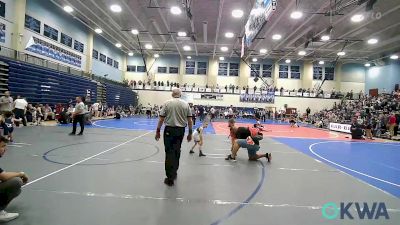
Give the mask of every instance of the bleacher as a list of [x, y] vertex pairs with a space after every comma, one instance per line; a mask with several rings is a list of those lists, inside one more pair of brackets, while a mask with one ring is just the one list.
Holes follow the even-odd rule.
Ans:
[[[10, 90], [13, 96], [20, 95], [27, 98], [27, 102], [35, 104], [47, 104], [54, 105], [60, 103], [64, 104], [74, 100], [76, 96], [83, 96], [90, 97], [90, 103], [101, 101], [101, 102], [116, 106], [119, 105], [126, 106], [135, 104], [136, 100], [136, 95], [131, 88], [126, 87], [115, 82], [114, 83], [104, 80], [100, 82], [89, 78], [39, 66], [21, 61], [17, 61], [6, 57], [0, 57], [0, 85], [1, 91]], [[90, 96], [86, 95], [90, 92]]]
[[[66, 103], [78, 96], [85, 96], [88, 90], [92, 93], [91, 100], [96, 102], [97, 94], [97, 83], [88, 78], [74, 75], [50, 69], [19, 61], [16, 61], [4, 58], [0, 58], [1, 61], [9, 65], [8, 87], [12, 94], [13, 95], [20, 95], [27, 98], [28, 102], [32, 103], [49, 104]], [[75, 85], [71, 85], [72, 82]]]
[[112, 105], [117, 106], [117, 105], [124, 106], [135, 105], [137, 100], [135, 98], [136, 95], [131, 88], [127, 87], [123, 87], [119, 85], [109, 83], [105, 83], [106, 95], [106, 101], [108, 105]]

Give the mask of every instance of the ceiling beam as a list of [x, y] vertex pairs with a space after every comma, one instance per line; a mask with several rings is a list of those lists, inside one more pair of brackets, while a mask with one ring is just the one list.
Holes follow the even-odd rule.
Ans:
[[[89, 0], [92, 4], [106, 16], [109, 20], [108, 22], [112, 25], [117, 28], [117, 32], [116, 30], [115, 33], [120, 34], [125, 38], [123, 39], [127, 39], [130, 46], [135, 48], [136, 50], [136, 46], [134, 46], [133, 47], [132, 42], [135, 43], [135, 42], [132, 36], [130, 36], [123, 32], [124, 33], [121, 33], [122, 27], [116, 22], [115, 21], [109, 14], [110, 13], [105, 12], [94, 0]], [[91, 8], [87, 8], [93, 15], [94, 13]], [[104, 22], [104, 18], [100, 18], [102, 17], [98, 18], [104, 23], [108, 23], [106, 22]], [[136, 43], [137, 45], [139, 44], [137, 43]]]
[[[107, 40], [112, 44], [114, 45], [116, 43], [111, 43], [111, 39], [116, 40], [114, 41], [118, 42], [118, 39], [116, 39], [115, 35], [110, 33], [106, 30], [103, 28], [107, 26], [110, 30], [114, 30], [110, 26], [106, 24], [106, 26], [102, 26], [97, 23], [84, 13], [77, 8], [79, 7], [75, 7], [74, 10], [81, 16], [82, 16], [87, 19], [91, 23], [97, 27], [102, 28], [103, 32], [104, 33], [99, 35], [104, 36], [105, 33], [109, 38], [104, 38]], [[95, 30], [94, 29], [93, 27], [89, 27], [90, 26], [85, 23], [82, 23], [87, 26], [91, 29], [91, 30]], [[70, 5], [74, 5], [70, 3], [69, 2], [69, 1], [67, 0], [64, 1]], [[134, 47], [133, 49], [138, 52], [138, 50]], [[78, 2], [82, 5], [83, 5], [79, 0]], [[54, 0], [50, 0], [54, 3], [55, 3]], [[124, 45], [124, 47], [128, 47], [126, 46]], [[60, 4], [59, 7], [61, 7]], [[87, 7], [85, 6], [84, 6], [85, 8]], [[57, 2], [56, 4], [58, 5]], [[102, 22], [104, 21], [99, 21]], [[122, 48], [121, 50], [123, 51]]]
[[[164, 24], [164, 25], [168, 32], [170, 32], [171, 31], [168, 23], [164, 16], [164, 15], [161, 10], [162, 9], [158, 8], [157, 10]], [[182, 56], [183, 58], [183, 56], [178, 46], [174, 36], [172, 34], [171, 37], [178, 52], [181, 58]], [[155, 4], [156, 7], [159, 7], [159, 5], [158, 0], [152, 0]]]
[[[142, 22], [136, 15], [131, 8], [127, 3], [126, 1], [121, 1], [124, 6], [128, 9], [128, 11], [133, 18], [137, 21], [139, 25], [141, 30], [146, 30], [146, 28]], [[152, 42], [158, 45], [150, 33], [148, 33], [149, 38], [153, 41]], [[138, 42], [137, 44], [139, 44]], [[165, 43], [165, 40], [164, 41]]]
[[218, 41], [220, 26], [222, 15], [222, 11], [224, 3], [224, 0], [218, 0], [220, 1], [219, 6], [218, 16], [217, 20], [217, 24], [215, 38], [213, 52], [212, 58], [213, 57], [214, 59], [216, 51], [216, 46]]

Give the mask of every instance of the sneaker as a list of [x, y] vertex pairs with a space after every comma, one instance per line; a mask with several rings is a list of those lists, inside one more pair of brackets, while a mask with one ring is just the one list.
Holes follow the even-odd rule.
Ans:
[[3, 210], [1, 211], [0, 212], [0, 222], [7, 222], [17, 218], [20, 215], [17, 213], [9, 213]]
[[192, 150], [191, 149], [189, 153], [191, 154], [196, 153]]
[[77, 134], [80, 136], [84, 134], [81, 132]]
[[203, 157], [206, 156], [205, 153], [204, 155], [202, 151], [199, 152], [199, 157]]
[[236, 158], [234, 158], [230, 155], [228, 155], [226, 159], [225, 157], [225, 160], [229, 160], [236, 161]]
[[272, 154], [271, 153], [267, 153], [266, 156], [268, 162], [271, 162], [272, 158]]
[[166, 184], [168, 186], [174, 186], [174, 180], [171, 180], [167, 178], [164, 179], [164, 184]]
[[72, 132], [68, 134], [71, 136], [76, 135], [76, 134]]

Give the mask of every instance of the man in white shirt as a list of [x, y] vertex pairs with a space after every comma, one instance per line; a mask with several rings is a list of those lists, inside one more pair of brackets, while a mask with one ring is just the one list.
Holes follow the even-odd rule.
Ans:
[[12, 111], [13, 99], [14, 98], [10, 97], [10, 93], [11, 92], [7, 91], [3, 93], [5, 95], [0, 98], [0, 113], [3, 114], [3, 113], [8, 111]]
[[78, 121], [81, 129], [79, 134], [78, 132], [78, 135], [83, 135], [84, 127], [84, 122], [85, 106], [83, 102], [82, 103], [82, 98], [78, 96], [77, 98], [76, 96], [76, 103], [74, 112], [72, 113], [73, 125], [73, 131], [69, 134], [71, 135], [75, 135], [76, 133], [76, 129]]
[[[22, 119], [23, 125], [26, 126], [27, 126], [26, 117], [25, 117], [28, 104], [26, 100], [20, 96], [17, 96], [17, 98], [14, 102], [15, 116], [16, 119]], [[19, 126], [19, 123], [17, 123], [17, 126]]]

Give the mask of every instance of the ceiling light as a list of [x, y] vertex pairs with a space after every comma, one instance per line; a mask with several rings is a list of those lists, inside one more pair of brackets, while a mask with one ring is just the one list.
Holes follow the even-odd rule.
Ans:
[[132, 29], [131, 32], [132, 34], [137, 35], [139, 34], [139, 31], [136, 29]]
[[123, 46], [119, 43], [117, 43], [114, 45], [118, 48], [121, 48]]
[[228, 51], [228, 47], [224, 46], [219, 49], [222, 49], [220, 50], [224, 52]]
[[232, 11], [232, 16], [235, 18], [241, 18], [243, 16], [244, 12], [243, 11], [239, 9], [236, 9]]
[[222, 57], [219, 57], [220, 62], [221, 61], [224, 61], [225, 59], [225, 58], [221, 56]]
[[291, 60], [290, 59], [286, 59], [285, 62], [287, 63], [291, 63]]
[[170, 12], [175, 15], [178, 15], [182, 13], [182, 9], [181, 11], [180, 7], [176, 6], [172, 6], [174, 7], [171, 7]]
[[63, 10], [69, 13], [73, 12], [74, 10], [72, 7], [67, 5], [66, 7], [65, 5], [63, 9], [65, 9]]
[[94, 31], [98, 34], [101, 34], [103, 32], [102, 29], [98, 28], [97, 27]]
[[346, 53], [342, 51], [340, 52], [338, 52], [337, 55], [340, 56], [344, 56]]
[[154, 56], [155, 58], [159, 58], [161, 56], [158, 54], [154, 54]]
[[378, 43], [378, 40], [374, 38], [372, 38], [367, 41], [369, 45], [370, 44], [374, 44]]
[[391, 55], [390, 58], [391, 59], [395, 60], [399, 58], [399, 56], [397, 55]]
[[366, 67], [370, 67], [372, 65], [370, 63], [366, 63], [365, 66]]
[[226, 38], [233, 38], [234, 37], [234, 33], [230, 32], [226, 32], [225, 35]]
[[304, 50], [300, 51], [299, 50], [298, 55], [304, 56], [305, 54], [306, 56], [306, 51], [302, 51]]
[[260, 54], [266, 54], [267, 53], [267, 49], [261, 49], [259, 50]]
[[321, 65], [324, 65], [324, 61], [320, 60], [322, 61], [319, 61], [320, 66]]
[[122, 11], [122, 9], [120, 5], [114, 4], [110, 6], [111, 11], [116, 12], [118, 13]]
[[183, 47], [184, 51], [190, 51], [191, 49], [191, 47], [187, 45], [186, 45], [184, 46]]
[[186, 34], [188, 33], [181, 31], [176, 34], [180, 37], [185, 37], [188, 35]]
[[351, 17], [351, 19], [352, 22], [362, 22], [360, 21], [364, 20], [364, 16], [361, 14], [357, 14]]
[[253, 62], [257, 62], [259, 60], [257, 58], [253, 58], [252, 61]]
[[187, 56], [187, 59], [191, 59], [192, 57], [191, 56]]
[[300, 11], [295, 11], [291, 13], [290, 17], [293, 19], [300, 19], [303, 15], [304, 14]]
[[145, 48], [148, 49], [152, 49], [154, 47], [150, 44], [145, 44]]
[[133, 56], [135, 54], [133, 52], [129, 52], [128, 55], [129, 56]]
[[283, 37], [279, 34], [274, 34], [272, 37], [273, 40], [279, 40]]
[[321, 36], [321, 38], [322, 41], [326, 41], [330, 40], [330, 36], [328, 35], [325, 35]]

